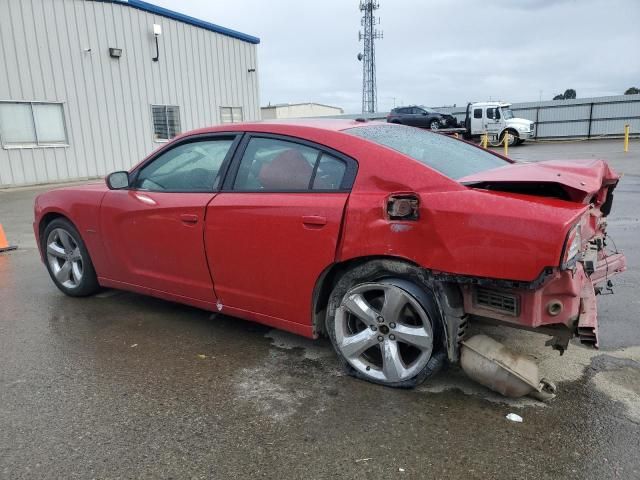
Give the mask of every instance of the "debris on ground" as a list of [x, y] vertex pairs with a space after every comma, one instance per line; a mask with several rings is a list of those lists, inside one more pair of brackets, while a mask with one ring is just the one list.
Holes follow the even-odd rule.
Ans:
[[510, 414], [506, 415], [506, 419], [507, 419], [513, 422], [521, 423], [523, 422], [523, 418], [520, 416], [514, 413], [508, 413]]

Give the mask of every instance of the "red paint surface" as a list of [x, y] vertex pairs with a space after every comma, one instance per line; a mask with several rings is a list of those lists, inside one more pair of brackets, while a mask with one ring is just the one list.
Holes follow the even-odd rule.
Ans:
[[[344, 207], [348, 193], [255, 193], [231, 192], [218, 194], [208, 206], [205, 237], [207, 255], [215, 283], [215, 289], [225, 305], [295, 323], [309, 324], [313, 288], [319, 275], [326, 267], [334, 262]], [[318, 217], [325, 219], [324, 224], [318, 224]]]
[[[531, 326], [565, 322], [579, 314], [580, 294], [586, 277], [559, 270], [564, 242], [571, 227], [581, 220], [583, 245], [592, 237], [603, 234], [604, 224], [599, 208], [606, 198], [606, 188], [619, 178], [602, 160], [513, 164], [461, 179], [465, 182], [491, 181], [496, 182], [542, 181], [567, 185], [572, 201], [479, 190], [462, 185], [404, 155], [340, 131], [363, 124], [342, 119], [291, 124], [275, 122], [230, 125], [195, 131], [185, 135], [230, 131], [267, 132], [302, 138], [334, 149], [358, 161], [358, 173], [351, 193], [166, 193], [134, 191], [109, 191], [104, 184], [65, 188], [44, 193], [35, 202], [35, 234], [43, 216], [52, 212], [66, 216], [76, 225], [84, 239], [103, 285], [132, 290], [210, 309], [220, 300], [226, 312], [305, 335], [312, 336], [312, 291], [321, 273], [334, 263], [369, 256], [401, 257], [433, 271], [476, 277], [524, 281], [534, 281], [545, 268], [553, 268], [553, 276], [537, 290], [518, 291], [523, 305], [519, 317], [504, 320]], [[409, 222], [389, 221], [384, 208], [387, 197], [399, 193], [415, 193], [419, 199], [419, 220]], [[565, 307], [560, 317], [549, 318], [544, 309], [549, 299], [559, 297]], [[469, 287], [464, 289], [467, 312], [482, 314], [471, 304]], [[624, 258], [615, 260], [624, 269]]]
[[106, 193], [102, 201], [100, 212], [100, 228], [103, 245], [109, 260], [109, 271], [102, 276], [115, 280], [214, 304], [216, 299], [203, 246], [203, 239], [206, 204], [215, 196], [211, 193], [166, 193], [125, 190], [114, 190]]

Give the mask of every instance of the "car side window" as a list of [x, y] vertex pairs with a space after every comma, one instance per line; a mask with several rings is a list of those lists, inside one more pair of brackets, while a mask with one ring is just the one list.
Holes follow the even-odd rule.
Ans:
[[234, 191], [306, 191], [311, 189], [316, 190], [339, 190], [347, 167], [344, 162], [316, 149], [300, 144], [279, 139], [255, 137], [250, 139], [243, 154], [233, 186]]
[[313, 181], [312, 190], [339, 190], [346, 171], [346, 164], [342, 161], [323, 152], [319, 159]]
[[482, 118], [482, 109], [474, 109], [473, 116], [474, 118], [479, 119], [477, 118]]
[[135, 181], [134, 187], [141, 190], [163, 192], [210, 192], [216, 188], [221, 167], [233, 143], [234, 138], [224, 138], [198, 141], [182, 144], [160, 155], [150, 163], [142, 168]]
[[495, 117], [495, 108], [487, 108], [486, 113], [487, 118], [492, 119], [496, 118]]

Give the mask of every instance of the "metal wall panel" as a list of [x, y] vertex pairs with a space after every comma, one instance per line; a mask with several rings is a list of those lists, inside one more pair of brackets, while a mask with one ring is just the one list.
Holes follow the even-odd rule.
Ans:
[[[69, 147], [0, 148], [0, 187], [70, 180], [104, 175], [114, 170], [129, 168], [162, 144], [153, 141], [151, 104], [179, 105], [182, 131], [220, 123], [219, 106], [242, 106], [245, 120], [258, 120], [260, 115], [257, 73], [247, 71], [258, 67], [256, 45], [218, 33], [117, 3], [82, 0], [0, 0], [0, 65], [0, 100], [63, 102]], [[155, 45], [152, 29], [154, 23], [162, 25], [162, 34], [159, 38], [160, 60], [154, 63]], [[122, 55], [118, 60], [109, 56], [109, 47], [122, 48]]]

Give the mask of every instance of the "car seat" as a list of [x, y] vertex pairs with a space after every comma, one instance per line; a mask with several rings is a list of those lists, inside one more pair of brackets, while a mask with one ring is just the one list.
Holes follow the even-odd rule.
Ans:
[[262, 165], [258, 177], [260, 183], [264, 189], [273, 190], [304, 190], [308, 189], [313, 169], [303, 155], [296, 149], [288, 149], [278, 154], [271, 162]]

